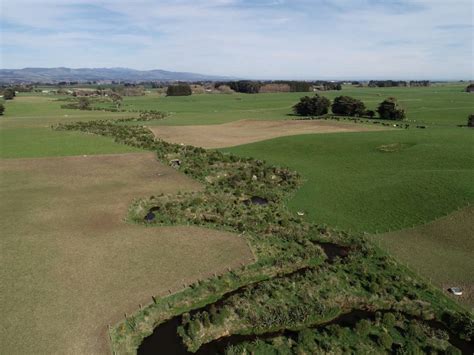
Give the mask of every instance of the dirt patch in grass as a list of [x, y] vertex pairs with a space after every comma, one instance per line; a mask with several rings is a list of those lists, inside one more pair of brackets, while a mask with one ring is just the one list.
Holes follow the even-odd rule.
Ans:
[[295, 120], [273, 121], [243, 120], [217, 125], [171, 126], [150, 127], [156, 136], [166, 141], [179, 144], [181, 143], [208, 148], [218, 148], [234, 146], [260, 141], [282, 136], [320, 133], [349, 132], [379, 130], [383, 128], [379, 127], [370, 127], [360, 124], [320, 120]]
[[139, 305], [151, 302], [151, 295], [160, 295], [183, 288], [183, 285], [254, 259], [244, 239], [233, 234], [193, 227], [150, 227], [128, 224], [124, 221], [128, 206], [134, 198], [161, 193], [174, 193], [201, 189], [201, 185], [170, 168], [158, 163], [152, 153], [30, 159], [16, 159], [0, 160], [0, 222], [2, 226], [2, 235], [0, 239], [0, 297], [2, 353], [108, 353], [107, 325], [136, 310]]
[[[431, 279], [433, 283], [439, 286], [446, 294], [470, 307], [474, 307], [474, 260], [473, 256], [474, 250], [474, 207], [470, 206], [427, 224], [404, 230], [374, 236], [374, 239], [379, 241], [382, 247], [387, 249], [410, 267], [416, 270], [427, 279]], [[453, 296], [446, 290], [450, 287], [461, 287], [463, 291], [463, 296]]]

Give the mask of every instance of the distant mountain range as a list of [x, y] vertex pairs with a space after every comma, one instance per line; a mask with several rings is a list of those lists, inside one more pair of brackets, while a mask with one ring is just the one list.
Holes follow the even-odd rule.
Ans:
[[120, 81], [131, 82], [154, 81], [207, 81], [230, 80], [235, 78], [228, 77], [184, 72], [175, 72], [157, 69], [144, 71], [127, 68], [81, 68], [75, 69], [62, 67], [56, 68], [34, 68], [12, 69], [0, 69], [0, 82], [7, 83], [37, 82], [42, 83], [55, 83], [64, 81], [68, 82], [75, 81], [79, 82], [94, 81]]

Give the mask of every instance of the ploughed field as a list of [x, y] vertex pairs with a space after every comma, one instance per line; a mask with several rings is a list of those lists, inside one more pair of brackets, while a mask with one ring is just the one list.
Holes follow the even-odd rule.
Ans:
[[172, 227], [148, 228], [126, 222], [127, 210], [133, 199], [159, 193], [172, 193], [201, 190], [200, 184], [157, 162], [154, 153], [128, 154], [25, 159], [0, 159], [1, 213], [2, 236], [0, 242], [2, 266], [0, 273], [2, 319], [0, 328], [1, 352], [10, 354], [43, 353], [108, 353], [107, 325], [116, 323], [127, 313], [135, 312], [139, 304], [149, 304], [153, 295], [162, 295], [182, 289], [183, 285], [253, 260], [252, 254], [243, 238], [230, 233], [195, 227]]
[[218, 125], [174, 126], [160, 126], [151, 128], [156, 137], [174, 143], [191, 145], [206, 148], [219, 148], [240, 145], [269, 139], [282, 136], [317, 133], [350, 132], [380, 130], [380, 127], [374, 127], [353, 123], [341, 123], [330, 120], [293, 120], [271, 121], [243, 120]]

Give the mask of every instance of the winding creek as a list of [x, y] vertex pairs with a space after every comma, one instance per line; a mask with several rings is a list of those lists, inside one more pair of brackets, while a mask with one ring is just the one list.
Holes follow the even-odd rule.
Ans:
[[[200, 355], [223, 354], [227, 347], [249, 341], [262, 340], [274, 338], [280, 336], [296, 339], [299, 332], [287, 329], [259, 334], [251, 334], [247, 335], [235, 334], [223, 337], [202, 345], [195, 353], [189, 352], [183, 343], [181, 338], [177, 332], [177, 328], [182, 324], [182, 315], [178, 315], [162, 323], [156, 327], [151, 335], [144, 339], [137, 351], [139, 355], [167, 355], [171, 354], [182, 355], [196, 354]], [[374, 320], [376, 316], [374, 311], [355, 309], [340, 315], [334, 319], [327, 322], [316, 325], [310, 328], [316, 329], [331, 325], [337, 325], [349, 327], [354, 327], [361, 319]], [[410, 315], [404, 314], [408, 320], [414, 319], [424, 323], [434, 329], [443, 330], [449, 333], [449, 343], [462, 351], [462, 354], [468, 354], [472, 355], [474, 352], [474, 344], [460, 338], [451, 332], [447, 328], [442, 322], [434, 320], [424, 320]], [[349, 255], [351, 248], [349, 247], [327, 242], [328, 243], [318, 243], [323, 249], [327, 256], [327, 263], [331, 264], [338, 258], [344, 259]], [[213, 303], [189, 312], [191, 317], [199, 312], [210, 310], [211, 306], [220, 307], [231, 296], [245, 292], [248, 287], [252, 287], [263, 281], [259, 281], [238, 288], [225, 294], [217, 301]], [[289, 277], [296, 274], [302, 274], [312, 267], [304, 267], [287, 274], [279, 275], [281, 277]], [[391, 312], [390, 310], [381, 311], [381, 313]]]
[[[186, 348], [177, 332], [177, 328], [181, 325], [181, 315], [175, 317], [160, 325], [156, 328], [152, 335], [144, 339], [138, 350], [138, 354], [143, 355], [166, 355], [170, 354], [183, 355], [197, 354], [198, 355], [211, 355], [224, 353], [225, 349], [231, 345], [236, 345], [241, 343], [254, 341], [258, 339], [262, 340], [274, 338], [280, 336], [284, 336], [288, 338], [297, 339], [298, 335], [298, 331], [288, 330], [288, 329], [260, 334], [255, 334], [245, 335], [235, 334], [217, 339], [208, 343], [202, 345], [196, 353], [189, 352]], [[311, 327], [311, 329], [316, 329], [325, 327], [331, 325], [336, 325], [348, 327], [353, 327], [362, 319], [375, 320], [375, 312], [356, 309], [346, 313], [342, 314], [330, 321]], [[448, 331], [443, 323], [435, 320], [422, 320], [410, 315], [404, 315], [408, 319], [416, 319], [423, 322], [434, 329], [444, 330], [449, 333], [449, 341], [452, 345], [461, 350], [462, 354], [473, 354], [474, 350], [474, 344], [460, 338], [455, 334]], [[193, 311], [192, 313], [205, 310], [210, 306], [207, 306], [201, 309]], [[381, 311], [384, 313], [390, 311]]]

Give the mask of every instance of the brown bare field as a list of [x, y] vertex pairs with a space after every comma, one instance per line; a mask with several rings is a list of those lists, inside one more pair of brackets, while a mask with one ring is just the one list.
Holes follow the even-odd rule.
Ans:
[[153, 153], [29, 159], [0, 159], [0, 221], [2, 233], [0, 239], [0, 310], [3, 318], [0, 324], [1, 352], [7, 354], [79, 354], [108, 353], [107, 325], [136, 310], [139, 305], [151, 302], [151, 296], [164, 294], [181, 289], [182, 285], [252, 260], [253, 256], [244, 239], [233, 234], [194, 227], [148, 227], [129, 224], [124, 221], [128, 206], [134, 198], [160, 193], [173, 193], [200, 189], [201, 185], [172, 169], [157, 162]]
[[173, 126], [161, 126], [149, 127], [157, 137], [169, 142], [181, 144], [181, 143], [206, 148], [220, 148], [241, 145], [283, 136], [320, 133], [351, 132], [377, 130], [383, 129], [380, 127], [369, 127], [365, 125], [352, 123], [321, 120], [293, 120], [271, 121], [247, 120], [240, 120], [223, 124], [213, 125]]

